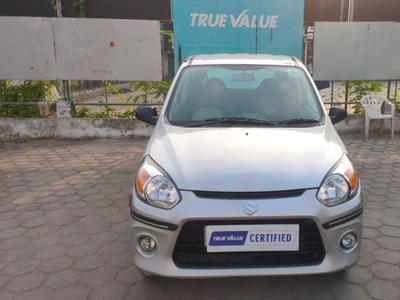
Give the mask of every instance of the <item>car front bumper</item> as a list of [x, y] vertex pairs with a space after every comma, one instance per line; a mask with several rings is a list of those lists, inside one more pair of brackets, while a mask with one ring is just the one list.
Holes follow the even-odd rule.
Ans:
[[[268, 199], [250, 199], [258, 211], [251, 215], [245, 214], [243, 205], [249, 200], [237, 199], [233, 200], [223, 199], [199, 198], [193, 192], [182, 191], [182, 201], [172, 209], [166, 210], [150, 206], [132, 195], [130, 202], [131, 208], [131, 226], [130, 231], [134, 263], [143, 274], [183, 278], [281, 275], [328, 273], [350, 268], [357, 263], [360, 256], [360, 249], [362, 234], [362, 212], [363, 206], [362, 195], [359, 193], [345, 203], [332, 207], [327, 207], [323, 205], [315, 198], [316, 190], [305, 190], [302, 195], [295, 197]], [[177, 242], [182, 243], [181, 230], [190, 224], [195, 223], [201, 226], [205, 225], [270, 224], [298, 224], [303, 222], [307, 226], [311, 224], [316, 228], [314, 234], [320, 241], [323, 248], [316, 251], [320, 256], [309, 262], [301, 261], [288, 262], [295, 257], [304, 257], [298, 253], [290, 253], [282, 259], [283, 263], [276, 262], [274, 257], [268, 257], [268, 253], [263, 253], [266, 262], [258, 264], [253, 262], [251, 253], [238, 257], [237, 264], [231, 252], [226, 256], [222, 253], [209, 255], [204, 244], [203, 231], [199, 236], [190, 238], [187, 242], [192, 243], [197, 238], [197, 248], [203, 248], [200, 253], [181, 253], [177, 254]], [[357, 239], [356, 245], [351, 250], [345, 250], [341, 245], [341, 239], [348, 232], [354, 233]], [[140, 248], [140, 239], [145, 236], [152, 237], [156, 243], [156, 249], [147, 252]], [[275, 252], [276, 257], [280, 257], [281, 253]], [[308, 249], [302, 249], [306, 255]], [[300, 224], [300, 232], [304, 228]]]

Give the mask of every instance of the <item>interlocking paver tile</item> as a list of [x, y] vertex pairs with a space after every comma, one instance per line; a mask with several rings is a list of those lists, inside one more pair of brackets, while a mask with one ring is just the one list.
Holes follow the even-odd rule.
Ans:
[[59, 243], [65, 245], [70, 246], [74, 246], [82, 244], [86, 242], [89, 238], [85, 233], [76, 233], [74, 234], [73, 234], [60, 238]]
[[76, 221], [76, 217], [70, 215], [67, 215], [57, 218], [50, 219], [48, 222], [48, 225], [53, 226], [65, 226], [73, 223]]
[[381, 227], [382, 225], [383, 227], [383, 223], [380, 220], [376, 219], [368, 218], [364, 218], [364, 227], [377, 228]]
[[68, 236], [73, 234], [82, 232], [84, 226], [81, 225], [76, 223], [72, 223], [74, 224], [70, 224], [67, 226], [58, 227], [56, 231], [57, 235], [62, 236]]
[[118, 271], [116, 268], [108, 267], [109, 266], [104, 266], [97, 269], [88, 271], [84, 273], [83, 277], [81, 282], [92, 286], [96, 286], [105, 284], [110, 282], [113, 281]]
[[367, 267], [359, 266], [357, 265], [344, 274], [343, 279], [347, 282], [357, 284], [363, 284], [370, 281], [370, 280], [373, 276], [372, 272]]
[[132, 265], [132, 266], [127, 267], [125, 268], [121, 268], [118, 272], [116, 279], [116, 280], [120, 282], [131, 283], [135, 283], [143, 280], [144, 278], [144, 276], [138, 271], [136, 267]]
[[383, 235], [388, 236], [400, 238], [400, 227], [390, 226], [383, 226], [379, 228], [379, 230]]
[[86, 196], [83, 199], [84, 201], [96, 203], [97, 201], [102, 200], [106, 198], [105, 195], [99, 194], [94, 194]]
[[56, 229], [53, 227], [49, 225], [44, 225], [42, 226], [28, 229], [25, 233], [25, 236], [31, 238], [39, 238], [46, 237], [52, 235], [55, 231]]
[[84, 285], [80, 285], [78, 284], [71, 287], [63, 288], [57, 290], [55, 294], [54, 299], [61, 300], [87, 300], [92, 290], [90, 287]]
[[56, 257], [59, 257], [65, 254], [66, 250], [66, 247], [64, 246], [54, 245], [48, 247], [40, 248], [36, 251], [33, 257], [42, 261], [44, 261], [52, 259]]
[[16, 219], [12, 219], [10, 220], [0, 221], [0, 230], [6, 229], [8, 228], [12, 228], [18, 226], [20, 223], [20, 221]]
[[70, 215], [76, 216], [78, 217], [82, 217], [90, 215], [94, 213], [95, 211], [95, 210], [91, 208], [86, 207], [84, 208], [80, 208], [71, 210]]
[[99, 223], [103, 218], [104, 217], [97, 215], [92, 215], [94, 214], [86, 216], [79, 218], [79, 225], [82, 225], [87, 227], [89, 225], [95, 224], [99, 224]]
[[12, 250], [24, 247], [29, 243], [29, 239], [24, 236], [18, 236], [18, 237], [6, 239], [7, 240], [2, 240], [0, 243], [0, 250]]
[[372, 264], [370, 268], [375, 277], [378, 278], [391, 281], [399, 281], [400, 279], [400, 268], [399, 266], [387, 263], [379, 262], [374, 262], [376, 263]]
[[354, 299], [373, 300], [373, 298], [369, 295], [367, 291], [363, 286], [352, 284], [354, 285], [342, 284], [332, 289], [332, 293], [334, 297], [334, 299], [340, 299], [344, 300], [347, 299], [349, 300]]
[[389, 225], [396, 226], [400, 228], [400, 217], [386, 216], [380, 219], [384, 224]]
[[400, 140], [396, 135], [394, 140], [376, 136], [366, 141], [359, 135], [344, 135], [343, 139], [353, 159], [362, 183], [364, 198], [364, 228], [360, 262], [349, 271], [326, 275], [203, 279], [189, 280], [143, 277], [133, 264], [130, 245], [128, 196], [132, 191], [134, 175], [147, 140], [143, 139], [34, 140], [23, 142], [0, 142], [0, 299], [55, 299], [59, 300], [116, 299], [173, 299], [219, 299], [396, 299], [400, 299]]
[[76, 209], [84, 208], [88, 206], [88, 203], [85, 201], [80, 200], [82, 201], [77, 201], [65, 204], [65, 208], [73, 210]]
[[379, 247], [375, 241], [376, 240], [364, 239], [362, 242], [362, 250], [366, 252], [370, 252], [371, 253], [379, 249]]
[[[64, 204], [60, 202], [52, 202], [54, 203], [45, 204], [40, 206], [40, 209], [46, 211], [48, 211], [58, 209], [64, 206]], [[67, 205], [66, 207], [68, 208]]]
[[163, 282], [163, 281], [152, 278], [141, 281], [135, 284], [130, 288], [126, 299], [131, 299], [135, 300], [144, 299], [163, 299], [165, 296], [165, 290], [168, 284]]
[[[3, 213], [11, 211], [15, 208], [15, 205], [12, 205], [8, 203], [4, 203], [6, 204], [0, 204], [0, 213]], [[2, 193], [0, 196], [1, 199], [7, 199], [8, 197], [8, 193]], [[4, 216], [6, 215], [5, 213]]]
[[92, 255], [76, 260], [76, 261], [74, 265], [74, 268], [79, 270], [86, 271], [97, 269], [104, 266], [107, 260], [107, 256], [96, 255]]
[[12, 263], [5, 268], [4, 271], [7, 274], [11, 276], [16, 276], [32, 272], [33, 271], [40, 265], [40, 261], [35, 259], [29, 258], [28, 259], [22, 260]]
[[96, 234], [90, 237], [91, 241], [97, 244], [102, 245], [109, 244], [116, 241], [120, 238], [120, 235], [113, 232], [104, 232], [102, 233]]
[[20, 212], [29, 212], [27, 213], [34, 211], [32, 212], [36, 212], [36, 211], [39, 206], [37, 203], [29, 203], [25, 204], [22, 204], [18, 205], [15, 207], [15, 211]]
[[90, 242], [87, 243], [75, 246], [69, 246], [67, 250], [67, 255], [73, 258], [81, 258], [87, 256], [92, 255], [96, 253], [100, 245]]
[[128, 248], [128, 244], [121, 241], [115, 241], [117, 242], [108, 243], [110, 244], [101, 245], [98, 251], [99, 253], [109, 255], [117, 255], [121, 253], [125, 253], [126, 252]]
[[[167, 295], [178, 298], [189, 299], [194, 295], [201, 291], [202, 286], [202, 282], [197, 280], [178, 281], [174, 280], [170, 280], [166, 289], [166, 295]], [[249, 298], [244, 298], [247, 299], [251, 299], [251, 297]]]
[[30, 273], [12, 277], [5, 286], [5, 289], [15, 293], [21, 293], [40, 287], [44, 281], [45, 281], [46, 277], [43, 273], [37, 272], [32, 272]]
[[5, 300], [12, 300], [14, 296], [14, 294], [10, 292], [2, 290], [0, 290], [0, 299]]
[[33, 255], [36, 251], [36, 249], [31, 247], [19, 247], [21, 248], [5, 251], [1, 256], [1, 260], [5, 262], [10, 262], [22, 260], [33, 257]]
[[31, 300], [35, 299], [46, 300], [54, 300], [55, 294], [55, 290], [49, 288], [43, 287], [41, 287], [30, 291], [18, 294], [12, 299], [15, 300]]
[[396, 300], [400, 298], [400, 293], [399, 284], [395, 282], [382, 280], [380, 279], [376, 279], [366, 284], [366, 288], [370, 296], [374, 297], [375, 299]]
[[73, 264], [74, 264], [74, 259], [71, 258], [66, 256], [61, 256], [42, 262], [40, 265], [39, 270], [46, 273], [52, 273], [57, 272], [63, 270], [70, 269]]
[[373, 253], [374, 255], [379, 261], [389, 263], [396, 265], [398, 265], [400, 262], [400, 253], [399, 251], [384, 249], [379, 249]]
[[78, 201], [82, 199], [82, 196], [78, 195], [74, 195], [76, 194], [72, 195], [69, 195], [65, 197], [61, 197], [60, 200], [62, 202], [66, 203]]
[[[111, 224], [102, 222], [95, 222], [97, 223], [87, 224], [83, 224], [85, 225], [83, 231], [88, 234], [96, 234], [100, 233], [105, 232], [111, 227]], [[86, 218], [85, 216], [84, 218]], [[81, 220], [83, 220], [82, 218]]]
[[43, 215], [44, 213], [44, 211], [39, 210], [35, 208], [35, 210], [25, 212], [20, 214], [18, 217], [21, 220], [29, 220], [37, 218]]
[[111, 282], [101, 286], [95, 290], [91, 293], [88, 299], [91, 300], [107, 300], [111, 299], [116, 300], [123, 299], [129, 287], [129, 284], [126, 284], [118, 282]]
[[399, 238], [383, 236], [381, 236], [375, 239], [375, 242], [376, 240], [378, 246], [385, 249], [397, 250], [397, 252], [400, 248], [400, 240]]
[[370, 239], [374, 239], [382, 234], [380, 232], [378, 229], [365, 227], [364, 229], [363, 227], [363, 238]]
[[76, 270], [70, 269], [66, 269], [68, 270], [64, 270], [51, 274], [51, 276], [48, 276], [44, 284], [48, 287], [56, 289], [61, 288], [68, 287], [78, 283], [83, 274], [83, 272]]

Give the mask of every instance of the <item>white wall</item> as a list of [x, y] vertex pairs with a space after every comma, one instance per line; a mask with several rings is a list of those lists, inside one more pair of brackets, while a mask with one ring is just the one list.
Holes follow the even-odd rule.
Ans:
[[98, 80], [162, 80], [162, 72], [160, 36], [160, 26], [158, 21], [72, 18], [5, 17], [0, 15], [0, 79], [29, 79], [33, 80], [46, 79], [51, 80], [55, 79]]
[[67, 118], [0, 118], [0, 141], [19, 140], [45, 138], [78, 139], [81, 138], [117, 138], [140, 137], [149, 137], [154, 127], [133, 119], [89, 119]]
[[315, 25], [314, 48], [313, 76], [315, 80], [393, 80], [400, 79], [400, 23], [386, 22], [317, 22]]
[[[90, 119], [68, 118], [0, 118], [0, 141], [19, 140], [45, 138], [77, 139], [82, 138], [119, 138], [142, 137], [149, 137], [153, 131], [154, 126], [149, 125], [135, 119]], [[343, 121], [334, 125], [339, 134], [345, 133], [359, 134], [362, 138], [361, 130], [363, 126], [364, 119], [364, 115], [350, 115]], [[379, 131], [379, 120], [374, 120], [371, 124], [370, 136], [378, 135]], [[390, 122], [385, 120], [384, 129], [384, 134], [390, 138]], [[396, 115], [395, 126], [396, 135], [400, 130], [400, 115]]]

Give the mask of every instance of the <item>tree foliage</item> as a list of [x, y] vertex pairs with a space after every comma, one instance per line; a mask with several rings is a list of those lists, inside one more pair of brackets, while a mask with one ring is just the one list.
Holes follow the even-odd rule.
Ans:
[[39, 80], [40, 81], [25, 80], [21, 83], [16, 84], [9, 80], [0, 81], [0, 102], [17, 102], [21, 105], [5, 104], [0, 105], [0, 117], [40, 117], [40, 112], [37, 105], [28, 105], [27, 102], [37, 102], [45, 100], [51, 92], [51, 87], [57, 83], [55, 81], [51, 81]]
[[[360, 102], [361, 98], [365, 95], [372, 93], [378, 93], [382, 92], [383, 88], [383, 84], [381, 82], [365, 80], [357, 80], [355, 81], [348, 81], [348, 102]], [[354, 107], [354, 113], [359, 114], [363, 113], [363, 109], [361, 104], [357, 103]], [[341, 87], [342, 85], [343, 92], [345, 92], [346, 86], [346, 82], [342, 82]]]

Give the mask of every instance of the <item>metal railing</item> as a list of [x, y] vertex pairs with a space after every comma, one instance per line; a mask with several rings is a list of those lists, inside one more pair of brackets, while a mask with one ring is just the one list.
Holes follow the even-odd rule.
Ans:
[[[145, 101], [132, 100], [138, 96], [139, 92], [133, 90], [129, 87], [129, 83], [124, 82], [122, 83], [113, 83], [122, 92], [118, 94], [104, 86], [89, 87], [86, 83], [85, 88], [81, 89], [76, 88], [71, 91], [71, 103], [74, 109], [79, 110], [85, 107], [90, 112], [99, 112], [106, 107], [115, 109], [118, 113], [122, 113], [129, 108], [135, 108], [147, 105], [161, 107], [163, 104], [163, 99], [159, 99], [150, 98]], [[340, 105], [352, 114], [352, 108], [360, 103], [356, 101], [349, 101], [349, 92], [341, 81], [330, 82], [329, 87], [319, 91], [323, 101], [327, 107]], [[398, 81], [382, 82], [384, 87], [381, 93], [393, 102], [397, 104], [400, 99], [400, 85]], [[41, 99], [37, 101], [23, 102], [0, 102], [0, 108], [5, 105], [12, 106], [38, 106], [39, 102], [47, 100]]]

